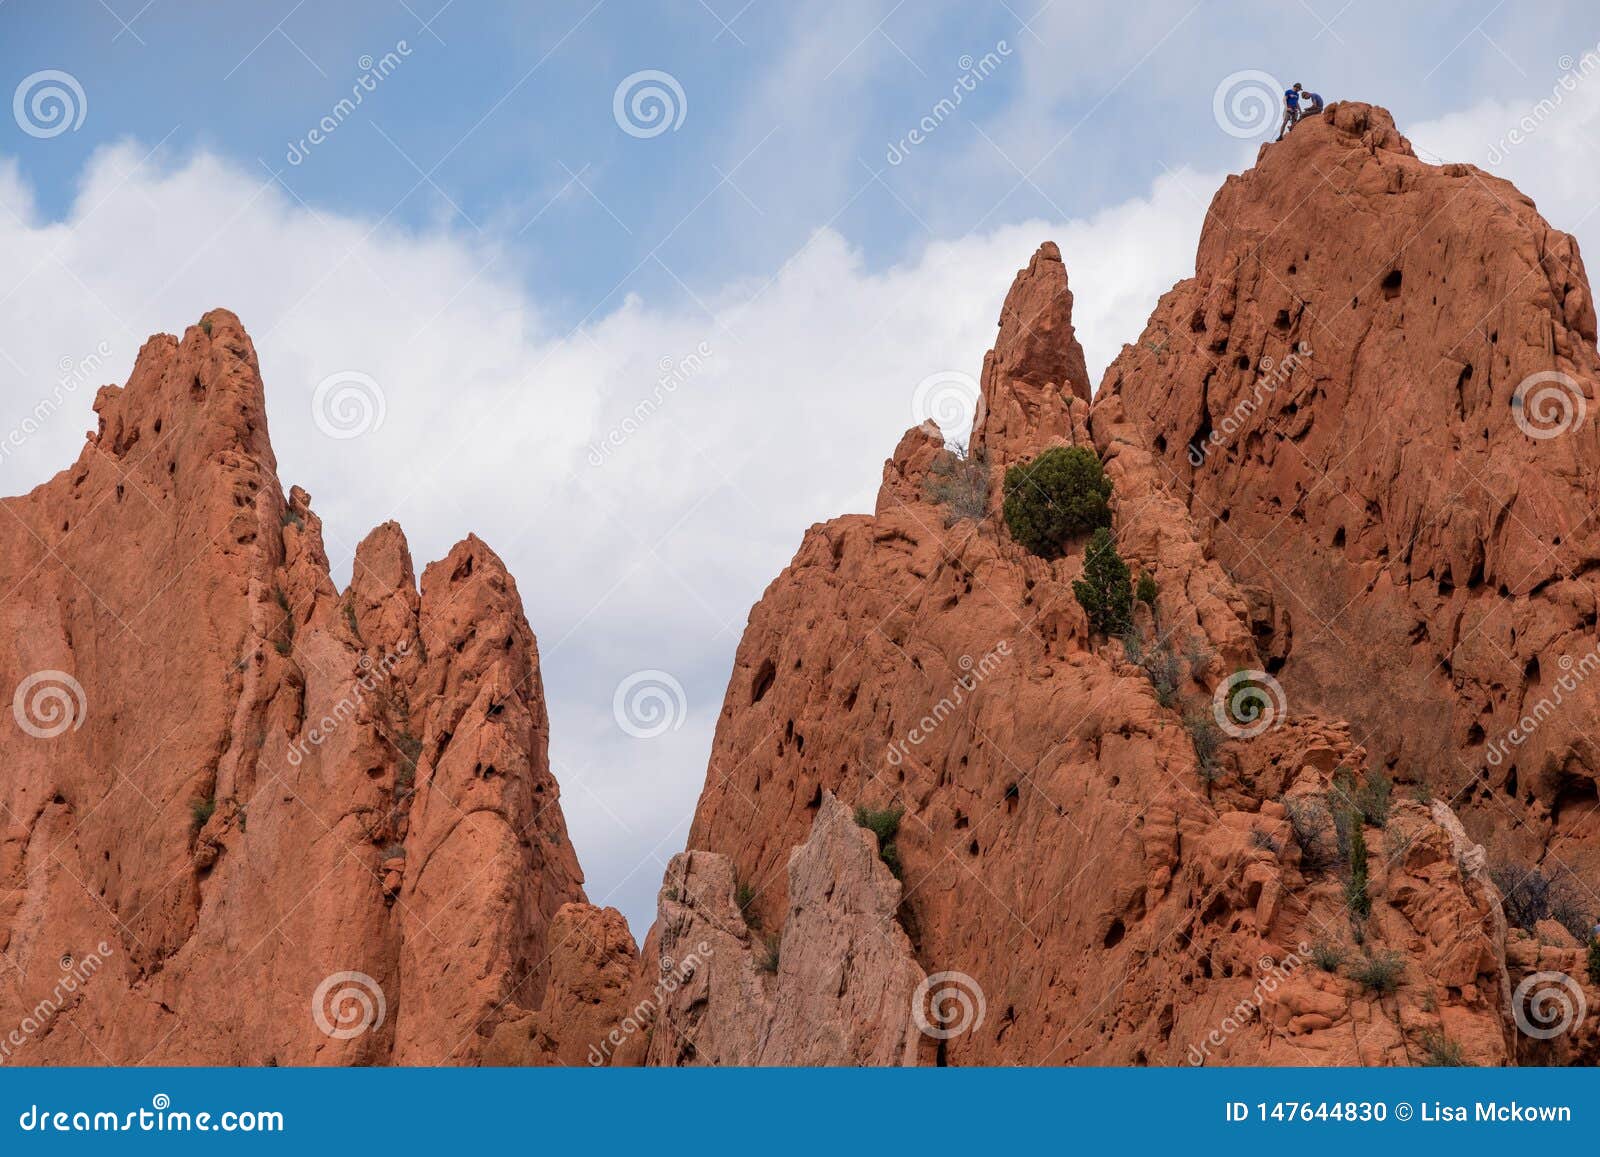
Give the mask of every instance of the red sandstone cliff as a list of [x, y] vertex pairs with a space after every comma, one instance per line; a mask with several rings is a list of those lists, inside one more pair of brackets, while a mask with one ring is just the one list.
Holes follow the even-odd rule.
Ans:
[[[318, 521], [304, 492], [282, 493], [268, 436], [255, 351], [234, 315], [217, 309], [178, 339], [160, 334], [145, 345], [126, 388], [104, 388], [95, 402], [101, 421], [74, 467], [6, 507], [0, 526], [0, 680], [9, 690], [36, 677], [0, 733], [5, 840], [0, 855], [0, 1023], [27, 1029], [6, 1058], [28, 1063], [301, 1063], [473, 1062], [497, 1026], [534, 1012], [572, 980], [560, 974], [573, 942], [594, 941], [621, 916], [588, 908], [546, 760], [547, 725], [535, 643], [512, 580], [488, 546], [470, 537], [417, 580], [399, 527], [381, 526], [359, 548], [352, 587], [342, 595], [331, 584]], [[548, 1037], [523, 1051], [527, 1058], [562, 1047]]]
[[[1546, 848], [1591, 877], [1596, 839], [1585, 698], [1522, 757], [1522, 786], [1513, 767], [1463, 795], [1446, 769], [1480, 755], [1491, 717], [1506, 728], [1594, 643], [1594, 595], [1582, 584], [1596, 449], [1589, 432], [1556, 448], [1523, 434], [1509, 405], [1520, 379], [1547, 370], [1587, 384], [1595, 363], [1593, 314], [1576, 249], [1510, 187], [1463, 166], [1423, 166], [1379, 109], [1346, 104], [1305, 125], [1217, 195], [1194, 277], [1167, 295], [1138, 345], [1125, 348], [1092, 408], [1060, 253], [1047, 243], [1017, 277], [984, 369], [984, 412], [971, 440], [997, 487], [1005, 467], [1058, 443], [1093, 444], [1114, 481], [1115, 531], [1123, 555], [1160, 586], [1155, 612], [1140, 608], [1143, 647], [1169, 642], [1187, 658], [1176, 692], [1157, 690], [1121, 644], [1096, 641], [1069, 588], [1081, 559], [1038, 560], [1009, 541], [992, 490], [986, 519], [953, 523], [925, 494], [940, 442], [935, 429], [909, 431], [887, 467], [876, 513], [819, 525], [753, 611], [728, 691], [690, 847], [728, 860], [708, 908], [729, 922], [736, 885], [757, 928], [783, 928], [799, 916], [791, 857], [827, 798], [905, 810], [896, 844], [905, 886], [895, 917], [925, 972], [961, 976], [934, 986], [983, 994], [957, 1033], [925, 1033], [920, 1060], [955, 1063], [1417, 1063], [1454, 1050], [1473, 1063], [1546, 1063], [1596, 1055], [1592, 1023], [1548, 1043], [1519, 1029], [1529, 973], [1557, 970], [1586, 985], [1582, 955], [1564, 929], [1546, 920], [1536, 937], [1507, 925], [1484, 846], [1536, 864]], [[1390, 771], [1404, 785], [1386, 822], [1367, 827], [1370, 916], [1353, 920], [1345, 871], [1297, 834], [1345, 775], [1364, 783]], [[1201, 768], [1184, 713], [1241, 667], [1279, 674], [1285, 690], [1273, 729], [1224, 745], [1220, 773]], [[665, 1016], [671, 1060], [747, 1052], [717, 1015], [715, 976], [709, 990]], [[1211, 432], [1276, 364], [1267, 408], [1219, 452]], [[1365, 957], [1401, 963], [1392, 994], [1352, 979]], [[1346, 956], [1331, 969], [1306, 960], [1327, 948]], [[657, 927], [682, 924], [680, 894]]]
[[1600, 371], [1592, 297], [1574, 239], [1548, 225], [1514, 186], [1472, 166], [1421, 163], [1383, 110], [1348, 103], [1299, 128], [1216, 194], [1199, 246], [1195, 275], [1164, 296], [1143, 335], [1109, 369], [1101, 405], [1119, 404], [1160, 458], [1164, 483], [1187, 504], [1207, 548], [1248, 593], [1262, 652], [1298, 705], [1352, 719], [1364, 744], [1403, 782], [1426, 785], [1451, 803], [1493, 856], [1573, 875], [1595, 915], [1600, 869], [1600, 757], [1591, 734], [1600, 703], [1596, 570], [1600, 568], [1600, 436], [1595, 403]]
[[[334, 590], [308, 495], [279, 489], [250, 340], [226, 311], [146, 346], [127, 388], [101, 392], [101, 425], [75, 467], [7, 507], [0, 525], [0, 678], [20, 693], [5, 758], [0, 1022], [34, 1023], [16, 1057], [37, 1063], [966, 1064], [1224, 1064], [1594, 1063], [1600, 1046], [1594, 1017], [1548, 1040], [1527, 1032], [1526, 977], [1562, 973], [1597, 1006], [1580, 947], [1558, 923], [1512, 928], [1489, 867], [1498, 856], [1593, 884], [1600, 859], [1587, 654], [1595, 654], [1595, 434], [1574, 417], [1595, 401], [1595, 318], [1576, 248], [1511, 187], [1471, 167], [1422, 165], [1382, 110], [1347, 103], [1301, 126], [1216, 196], [1191, 278], [1175, 287], [1092, 399], [1061, 254], [1047, 242], [1017, 276], [983, 371], [984, 411], [971, 440], [989, 470], [986, 511], [958, 519], [927, 488], [951, 463], [933, 426], [908, 431], [885, 467], [876, 512], [818, 524], [754, 609], [737, 654], [688, 848], [671, 861], [642, 950], [617, 913], [587, 905], [545, 756], [548, 735], [536, 646], [509, 573], [475, 537], [416, 577], [399, 527], [381, 526], [361, 545], [349, 590]], [[998, 508], [1004, 468], [1058, 444], [1093, 447], [1111, 479], [1118, 548], [1159, 590], [1127, 642], [1096, 637], [1072, 592], [1084, 544], [1045, 561], [1012, 542]], [[1275, 677], [1283, 692], [1263, 723], [1209, 749], [1203, 723], [1243, 669]], [[1350, 853], [1328, 805], [1387, 772], [1402, 785]], [[1365, 961], [1390, 962], [1392, 984], [1361, 978]]]

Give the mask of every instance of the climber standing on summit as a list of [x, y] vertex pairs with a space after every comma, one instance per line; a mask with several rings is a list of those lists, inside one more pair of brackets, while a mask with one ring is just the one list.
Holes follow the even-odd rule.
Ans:
[[1283, 137], [1297, 122], [1299, 118], [1299, 104], [1301, 88], [1301, 84], [1297, 82], [1284, 93], [1284, 111], [1278, 135], [1276, 140], [1282, 141]]

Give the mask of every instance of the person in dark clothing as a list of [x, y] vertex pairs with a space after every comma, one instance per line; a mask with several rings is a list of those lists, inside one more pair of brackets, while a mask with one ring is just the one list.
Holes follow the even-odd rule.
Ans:
[[1277, 140], [1282, 140], [1283, 136], [1296, 124], [1300, 116], [1299, 105], [1300, 96], [1302, 85], [1297, 82], [1284, 93], [1284, 111]]
[[1324, 100], [1319, 94], [1305, 90], [1301, 95], [1301, 99], [1304, 105], [1297, 120], [1304, 119], [1321, 115], [1324, 107]]

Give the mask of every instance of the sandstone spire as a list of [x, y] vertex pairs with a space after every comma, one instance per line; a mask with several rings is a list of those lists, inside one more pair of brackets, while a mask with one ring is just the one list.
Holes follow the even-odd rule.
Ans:
[[[546, 991], [590, 990], [575, 944], [621, 916], [588, 908], [546, 760], [547, 729], [535, 642], [510, 576], [485, 545], [471, 537], [425, 573], [420, 595], [400, 528], [382, 526], [361, 545], [351, 590], [336, 592], [309, 495], [279, 487], [255, 351], [234, 314], [214, 309], [182, 336], [149, 339], [126, 387], [100, 390], [99, 424], [75, 466], [24, 496], [8, 499], [0, 527], [0, 682], [20, 705], [1, 731], [4, 889], [0, 889], [0, 1020], [34, 1025], [16, 1058], [27, 1063], [459, 1063], [477, 1060], [498, 1026], [540, 1011]], [[573, 1055], [605, 1004], [527, 1044], [527, 1056]], [[605, 969], [631, 968], [633, 944], [599, 938]], [[70, 1003], [56, 999], [67, 973], [76, 978]]]
[[982, 412], [971, 437], [971, 450], [986, 452], [995, 466], [1031, 456], [1054, 439], [1072, 439], [1075, 414], [1081, 430], [1082, 411], [1075, 411], [1073, 401], [1089, 402], [1090, 384], [1083, 354], [1072, 323], [1073, 298], [1059, 249], [1054, 242], [1044, 242], [1015, 280], [1002, 309], [995, 346], [985, 358], [981, 380]]

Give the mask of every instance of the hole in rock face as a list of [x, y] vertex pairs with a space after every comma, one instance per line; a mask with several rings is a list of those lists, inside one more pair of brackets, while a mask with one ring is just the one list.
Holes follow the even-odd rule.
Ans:
[[1402, 283], [1402, 272], [1398, 269], [1394, 269], [1387, 274], [1380, 285], [1385, 299], [1392, 299], [1398, 296]]
[[752, 705], [761, 701], [771, 687], [775, 679], [775, 665], [771, 659], [763, 661], [752, 682], [751, 701]]
[[1208, 412], [1203, 412], [1200, 423], [1187, 443], [1193, 453], [1203, 454], [1208, 447], [1208, 443], [1213, 431], [1213, 426]]
[[1559, 825], [1563, 819], [1582, 818], [1589, 816], [1600, 802], [1600, 791], [1593, 779], [1575, 775], [1564, 775], [1552, 806], [1552, 819]]
[[1112, 922], [1104, 937], [1103, 946], [1108, 949], [1114, 947], [1122, 941], [1125, 935], [1125, 927], [1123, 922], [1120, 918], [1116, 918]]

